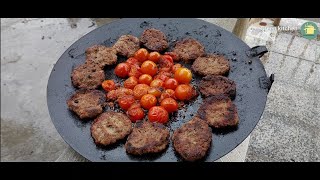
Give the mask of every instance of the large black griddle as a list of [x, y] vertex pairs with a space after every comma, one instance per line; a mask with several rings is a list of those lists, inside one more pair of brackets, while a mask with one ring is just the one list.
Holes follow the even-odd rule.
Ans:
[[[231, 66], [231, 70], [228, 77], [236, 82], [237, 92], [236, 97], [233, 102], [237, 105], [240, 121], [237, 128], [218, 130], [213, 129], [213, 135], [212, 146], [204, 160], [207, 161], [215, 161], [229, 152], [239, 145], [252, 131], [258, 122], [263, 112], [266, 103], [268, 91], [272, 82], [267, 76], [259, 57], [267, 51], [265, 47], [260, 46], [251, 48], [237, 37], [224, 29], [210, 23], [196, 19], [140, 19], [122, 19], [103, 26], [94, 30], [81, 38], [69, 47], [63, 54], [55, 65], [50, 76], [47, 89], [47, 102], [49, 111], [52, 121], [62, 138], [76, 151], [89, 160], [94, 161], [181, 161], [181, 158], [175, 153], [171, 142], [165, 152], [155, 155], [135, 156], [127, 154], [124, 147], [125, 140], [119, 142], [114, 145], [107, 147], [99, 147], [95, 145], [90, 133], [90, 128], [92, 121], [83, 122], [72, 112], [68, 110], [66, 101], [76, 90], [72, 85], [70, 75], [73, 68], [85, 62], [85, 50], [92, 45], [101, 44], [107, 46], [112, 46], [121, 35], [130, 34], [139, 37], [145, 28], [154, 28], [159, 29], [166, 34], [171, 45], [176, 41], [188, 37], [192, 37], [200, 41], [205, 47], [207, 53], [213, 53], [225, 55], [229, 59]], [[196, 99], [186, 104], [184, 108], [180, 110], [171, 117], [170, 123], [167, 125], [171, 132], [192, 118], [196, 113], [202, 102], [202, 97], [198, 96]], [[113, 73], [114, 66], [104, 68], [108, 79], [115, 79], [121, 82]], [[194, 75], [192, 83], [196, 86], [202, 77]], [[115, 108], [111, 111], [122, 111], [118, 108]], [[126, 60], [120, 57], [119, 62]], [[191, 65], [183, 64], [190, 68]], [[107, 106], [105, 111], [110, 110]]]

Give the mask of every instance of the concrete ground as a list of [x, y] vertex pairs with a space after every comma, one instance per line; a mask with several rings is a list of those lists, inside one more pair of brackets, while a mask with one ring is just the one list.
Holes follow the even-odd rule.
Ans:
[[[320, 40], [308, 40], [300, 36], [299, 32], [295, 31], [275, 31], [271, 30], [263, 31], [265, 27], [255, 24], [249, 30], [247, 36], [247, 41], [251, 41], [252, 46], [265, 44], [270, 51], [262, 58], [268, 75], [275, 73], [275, 80], [269, 93], [268, 99], [264, 113], [257, 126], [252, 133], [246, 158], [247, 161], [320, 161], [320, 77]], [[296, 27], [300, 30], [301, 25], [307, 21], [295, 19], [282, 19], [280, 26]], [[316, 24], [320, 27], [320, 23]], [[254, 42], [252, 37], [255, 37]]]
[[[53, 66], [62, 53], [74, 42], [82, 36], [101, 25], [117, 19], [104, 18], [102, 19], [70, 18], [68, 19], [1, 19], [1, 161], [86, 161], [82, 157], [72, 150], [61, 138], [51, 122], [46, 105], [46, 87], [49, 75]], [[293, 34], [276, 33], [270, 38], [266, 38], [266, 33], [258, 32], [258, 25], [255, 31], [249, 32], [246, 41], [251, 46], [265, 43], [272, 51], [263, 59], [267, 72], [276, 74], [276, 80], [270, 92], [266, 109], [262, 119], [253, 133], [249, 144], [250, 136], [241, 145], [218, 161], [246, 161], [319, 161], [320, 138], [319, 129], [319, 116], [320, 108], [319, 101], [320, 78], [319, 41], [308, 41]], [[204, 20], [217, 24], [232, 32], [236, 19], [221, 19], [205, 18]], [[282, 23], [298, 24], [289, 20], [282, 21]], [[250, 149], [247, 154], [248, 144]]]

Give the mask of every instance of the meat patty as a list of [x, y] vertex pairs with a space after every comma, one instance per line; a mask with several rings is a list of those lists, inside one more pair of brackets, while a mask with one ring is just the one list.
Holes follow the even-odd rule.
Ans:
[[234, 99], [236, 94], [236, 86], [235, 82], [223, 76], [208, 75], [208, 76], [203, 77], [201, 81], [200, 82], [199, 89], [201, 94], [206, 97], [211, 96], [223, 94], [230, 97], [232, 99]]
[[186, 123], [181, 126], [181, 127], [174, 131], [172, 138], [173, 144], [173, 146], [176, 152], [181, 155], [182, 158], [187, 161], [195, 161], [201, 159], [205, 156], [207, 152], [210, 147], [212, 138], [212, 133], [211, 129], [205, 121], [196, 117], [193, 118], [193, 119]]
[[162, 32], [159, 30], [152, 28], [144, 30], [140, 38], [141, 43], [148, 49], [153, 51], [157, 51], [159, 52], [163, 51], [168, 48], [169, 44], [168, 44], [166, 35]]
[[200, 75], [204, 76], [209, 75], [224, 75], [228, 73], [230, 69], [229, 61], [224, 57], [222, 56], [210, 54], [204, 57], [199, 57], [193, 62], [192, 69], [194, 71]]
[[67, 99], [67, 104], [70, 110], [74, 111], [80, 118], [80, 119], [93, 118], [94, 118], [103, 112], [103, 108], [105, 105], [106, 101], [105, 94], [102, 92], [98, 90], [88, 90], [83, 89], [76, 91], [76, 92], [68, 101]]
[[168, 129], [163, 125], [159, 123], [154, 123], [147, 121], [143, 121], [145, 122], [138, 122], [133, 129], [132, 133], [129, 136], [125, 145], [126, 151], [131, 154], [138, 155], [146, 154], [147, 153], [157, 153], [163, 151], [167, 146], [169, 142], [169, 138], [170, 134]]
[[105, 79], [105, 74], [104, 72], [98, 65], [90, 63], [86, 63], [76, 67], [72, 72], [71, 75], [72, 85], [78, 88], [89, 89], [95, 89], [101, 85], [101, 84]]
[[208, 98], [205, 99], [203, 104], [200, 107], [197, 113], [197, 116], [206, 121], [211, 126], [215, 128], [219, 128], [229, 126], [235, 126], [239, 123], [239, 119], [236, 106], [233, 103], [229, 97], [222, 95], [218, 95], [220, 96], [212, 96]]
[[132, 128], [132, 124], [130, 120], [125, 114], [109, 111], [107, 111], [96, 118], [93, 123], [91, 127], [91, 134], [94, 140], [97, 145], [109, 145], [115, 143], [115, 142], [124, 138], [131, 132]]
[[194, 60], [201, 56], [203, 56], [205, 53], [205, 49], [203, 45], [199, 42], [196, 40], [192, 38], [188, 38], [177, 42], [174, 47], [173, 52], [177, 54], [179, 58], [180, 59], [186, 62], [191, 62], [189, 61]]
[[140, 47], [140, 42], [138, 38], [134, 36], [130, 35], [122, 35], [114, 45], [113, 47], [119, 55], [125, 56], [126, 57], [130, 57], [134, 56], [134, 54]]
[[112, 65], [116, 63], [117, 61], [117, 59], [116, 50], [113, 48], [106, 47], [102, 45], [95, 45], [91, 47], [89, 47], [86, 51], [86, 62], [94, 63], [98, 65], [101, 69], [102, 68], [107, 65]]

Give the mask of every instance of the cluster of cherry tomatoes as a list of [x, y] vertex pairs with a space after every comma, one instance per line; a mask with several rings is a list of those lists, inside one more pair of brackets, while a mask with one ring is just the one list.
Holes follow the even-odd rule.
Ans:
[[196, 94], [194, 89], [190, 84], [192, 77], [191, 71], [180, 64], [174, 64], [174, 60], [178, 60], [175, 54], [168, 52], [163, 55], [157, 52], [148, 52], [146, 49], [142, 48], [135, 53], [134, 57], [129, 58], [124, 62], [117, 65], [114, 72], [119, 78], [127, 78], [123, 84], [124, 87], [117, 88], [116, 83], [112, 80], [105, 80], [102, 84], [103, 89], [108, 92], [107, 97], [108, 99], [112, 98], [116, 99], [120, 107], [127, 112], [128, 117], [134, 122], [141, 120], [145, 117], [145, 112], [143, 109], [148, 110], [148, 121], [164, 123], [168, 122], [169, 114], [178, 110], [179, 106], [177, 100], [184, 101], [191, 99]]

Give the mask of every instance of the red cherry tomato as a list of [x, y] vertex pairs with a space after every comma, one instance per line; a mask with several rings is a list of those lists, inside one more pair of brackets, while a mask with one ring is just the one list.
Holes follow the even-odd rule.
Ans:
[[117, 94], [117, 90], [112, 90], [108, 92], [106, 96], [106, 99], [109, 101], [113, 101], [117, 100], [118, 96]]
[[127, 59], [126, 63], [130, 64], [131, 66], [134, 65], [140, 66], [140, 62], [136, 59], [132, 57], [131, 57]]
[[112, 80], [105, 80], [104, 82], [103, 80], [102, 87], [103, 89], [108, 92], [112, 90], [115, 90], [116, 89], [116, 85], [114, 81]]
[[151, 52], [148, 57], [148, 59], [156, 63], [157, 63], [161, 55], [159, 54], [161, 53], [155, 52]]
[[160, 97], [161, 95], [161, 90], [159, 88], [151, 87], [150, 88], [148, 91], [148, 94], [151, 94], [155, 96], [156, 97]]
[[124, 82], [124, 87], [129, 89], [133, 89], [138, 83], [138, 79], [136, 77], [132, 76], [130, 77], [126, 80]]
[[172, 69], [170, 68], [174, 65], [172, 57], [168, 55], [162, 55], [159, 60], [158, 62], [161, 69], [162, 68], [167, 68]]
[[126, 95], [121, 97], [118, 99], [119, 106], [123, 109], [126, 110], [128, 110], [131, 105], [135, 102], [135, 98], [131, 95]]
[[164, 82], [171, 77], [172, 77], [172, 74], [168, 72], [160, 71], [155, 77], [154, 75], [154, 79], [159, 79], [163, 81]]
[[127, 111], [127, 115], [132, 122], [137, 122], [138, 120], [142, 120], [145, 116], [145, 114], [142, 108], [138, 107], [134, 107], [136, 108], [131, 108]]
[[141, 72], [145, 74], [149, 74], [149, 75], [153, 76], [157, 73], [158, 69], [156, 64], [153, 62], [148, 60], [148, 61], [143, 62], [143, 64], [141, 66]]
[[119, 98], [126, 95], [133, 95], [133, 90], [131, 89], [126, 88], [122, 87], [118, 88], [120, 89], [116, 89], [116, 92], [115, 92], [117, 96], [117, 98]]
[[166, 89], [170, 89], [175, 90], [176, 88], [179, 84], [177, 80], [173, 78], [170, 78], [164, 82], [164, 86]]
[[168, 123], [166, 122], [168, 122], [169, 116], [168, 112], [162, 107], [160, 106], [155, 106], [151, 108], [150, 109], [148, 113], [148, 118], [150, 122]]
[[163, 81], [159, 79], [155, 79], [150, 83], [150, 87], [154, 87], [159, 88], [163, 86]]
[[139, 79], [139, 83], [141, 84], [145, 84], [150, 85], [150, 83], [151, 83], [153, 79], [151, 75], [147, 74], [144, 74], [140, 76]]
[[172, 57], [173, 61], [179, 61], [180, 60], [178, 54], [174, 52], [165, 52], [165, 55], [168, 55]]
[[179, 100], [188, 100], [192, 98], [193, 94], [193, 90], [191, 86], [186, 84], [180, 84], [182, 85], [178, 85], [178, 86], [175, 90], [175, 97]]
[[172, 72], [174, 73], [180, 68], [182, 68], [182, 65], [178, 63], [173, 66], [172, 67]]
[[132, 65], [128, 75], [131, 77], [133, 76], [137, 78], [139, 78], [142, 74], [140, 70], [140, 67], [137, 65]]
[[138, 62], [143, 62], [147, 60], [149, 55], [148, 51], [144, 48], [140, 48], [139, 50], [135, 52], [134, 57], [136, 59], [140, 61]]
[[164, 100], [166, 98], [171, 98], [176, 99], [175, 94], [175, 90], [170, 89], [166, 89], [165, 92], [164, 90], [160, 97], [159, 102], [163, 102], [161, 101]]
[[147, 109], [147, 110], [156, 105], [157, 101], [156, 97], [154, 95], [150, 94], [147, 94], [143, 95], [140, 101], [141, 106], [145, 109]]
[[165, 98], [165, 99], [161, 101], [161, 106], [163, 107], [170, 113], [178, 110], [178, 103], [172, 98]]
[[116, 75], [121, 78], [126, 78], [128, 76], [130, 69], [130, 68], [129, 64], [125, 63], [120, 63], [116, 66], [115, 70], [114, 70]]
[[192, 74], [190, 70], [186, 68], [179, 68], [175, 71], [174, 78], [181, 84], [186, 84], [190, 83], [190, 82], [192, 78]]
[[148, 85], [144, 84], [139, 84], [135, 86], [133, 90], [133, 94], [136, 99], [140, 100], [143, 95], [147, 94], [150, 87]]

